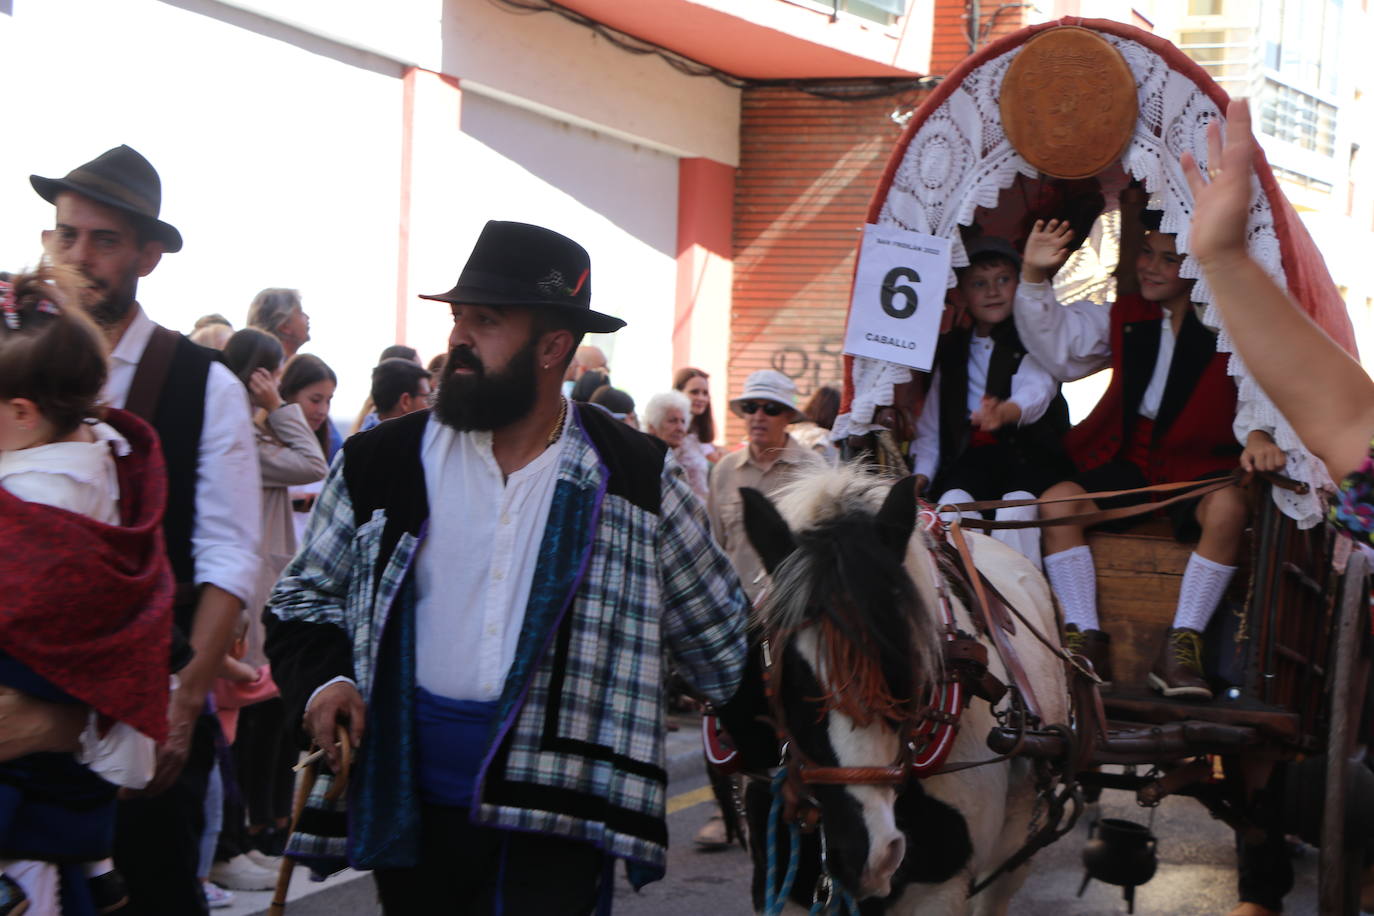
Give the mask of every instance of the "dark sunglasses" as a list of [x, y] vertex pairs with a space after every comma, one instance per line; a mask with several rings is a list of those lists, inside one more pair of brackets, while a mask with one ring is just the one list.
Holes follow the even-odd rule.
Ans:
[[759, 402], [750, 400], [740, 402], [738, 406], [741, 412], [746, 415], [751, 415], [760, 410], [762, 410], [767, 416], [774, 417], [778, 416], [789, 409], [781, 404], [773, 401]]

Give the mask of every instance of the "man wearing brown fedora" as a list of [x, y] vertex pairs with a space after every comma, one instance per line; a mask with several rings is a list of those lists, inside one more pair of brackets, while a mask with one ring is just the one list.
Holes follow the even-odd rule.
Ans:
[[743, 681], [747, 602], [729, 562], [710, 539], [704, 513], [683, 481], [663, 474], [664, 446], [592, 407], [568, 402], [559, 388], [583, 333], [615, 331], [625, 322], [592, 310], [589, 255], [571, 239], [535, 225], [489, 222], [452, 291], [423, 298], [449, 303], [454, 318], [447, 364], [433, 409], [392, 420], [348, 440], [318, 499], [306, 542], [279, 582], [269, 605], [267, 649], [282, 695], [332, 762], [339, 758], [335, 729], [344, 725], [360, 749], [351, 777], [346, 837], [299, 838], [301, 850], [374, 870], [384, 912], [588, 914], [610, 898], [613, 860], [624, 858], [636, 887], [663, 875], [666, 847], [662, 649], [666, 646], [704, 698], [726, 705]]
[[[79, 272], [86, 283], [82, 303], [103, 330], [110, 347], [110, 369], [104, 402], [137, 413], [156, 427], [166, 461], [169, 504], [162, 524], [165, 544], [177, 582], [173, 668], [177, 677], [169, 711], [170, 737], [159, 749], [153, 782], [137, 797], [121, 801], [115, 841], [115, 862], [129, 884], [132, 914], [193, 914], [207, 911], [197, 872], [198, 847], [204, 821], [204, 798], [214, 755], [214, 721], [204, 713], [205, 699], [227, 650], [233, 628], [257, 575], [257, 545], [260, 534], [257, 501], [240, 498], [260, 488], [253, 432], [242, 385], [209, 351], [152, 322], [136, 300], [138, 281], [153, 271], [164, 253], [180, 251], [183, 239], [175, 227], [160, 219], [160, 177], [149, 162], [129, 146], [119, 146], [57, 179], [30, 176], [35, 191], [55, 207], [55, 226], [42, 234], [48, 257]], [[26, 706], [27, 744], [75, 751], [81, 745], [64, 718], [52, 715], [44, 726], [41, 707]], [[0, 716], [0, 747], [10, 747], [17, 721]]]

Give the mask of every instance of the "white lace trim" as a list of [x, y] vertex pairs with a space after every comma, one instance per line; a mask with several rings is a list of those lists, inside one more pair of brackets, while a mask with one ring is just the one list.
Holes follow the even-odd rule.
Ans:
[[[975, 68], [917, 130], [895, 174], [877, 222], [950, 239], [955, 267], [968, 264], [958, 227], [972, 223], [977, 207], [995, 208], [1001, 191], [1011, 186], [1019, 173], [1035, 179], [1039, 173], [1015, 151], [1001, 128], [998, 100], [1003, 77], [1023, 44]], [[1170, 68], [1164, 58], [1137, 42], [1100, 32], [1123, 56], [1137, 80], [1139, 112], [1133, 137], [1120, 161], [1125, 171], [1142, 182], [1151, 196], [1149, 207], [1163, 211], [1161, 230], [1177, 234], [1179, 250], [1188, 252], [1192, 199], [1179, 162], [1182, 152], [1189, 151], [1206, 167], [1206, 126], [1223, 115], [1193, 79]], [[1321, 500], [1314, 490], [1332, 485], [1322, 465], [1303, 446], [1288, 423], [1257, 386], [1234, 349], [1194, 259], [1186, 259], [1181, 274], [1198, 280], [1193, 298], [1203, 304], [1199, 314], [1205, 324], [1218, 331], [1217, 351], [1232, 354], [1227, 368], [1237, 383], [1241, 407], [1252, 427], [1269, 431], [1288, 456], [1287, 475], [1314, 487], [1306, 497], [1275, 488], [1275, 504], [1306, 528], [1323, 519]], [[891, 402], [893, 384], [911, 380], [913, 370], [876, 360], [855, 357], [852, 371], [854, 396], [851, 412], [836, 419], [835, 438], [871, 431], [873, 408]], [[1287, 288], [1270, 201], [1254, 178], [1248, 230], [1250, 254], [1277, 283]], [[952, 268], [947, 283], [956, 283]]]

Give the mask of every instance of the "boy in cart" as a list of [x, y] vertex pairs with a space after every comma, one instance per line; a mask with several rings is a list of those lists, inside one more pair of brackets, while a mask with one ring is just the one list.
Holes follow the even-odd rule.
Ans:
[[[1060, 443], [1069, 426], [1068, 410], [1055, 379], [1026, 350], [1017, 337], [1011, 310], [1022, 263], [1011, 243], [996, 236], [978, 236], [966, 244], [970, 265], [958, 270], [957, 294], [971, 319], [971, 327], [957, 327], [943, 334], [912, 447], [918, 492], [925, 493], [941, 505], [993, 499], [1030, 499], [1073, 472]], [[1040, 565], [1040, 532], [1034, 528], [997, 530], [994, 535]], [[1034, 506], [997, 509], [998, 520], [1035, 520]]]
[[[1084, 301], [1061, 308], [1048, 281], [1067, 258], [1072, 230], [1063, 221], [1036, 222], [1026, 242], [1014, 310], [1017, 331], [1031, 354], [1061, 380], [1077, 379], [1109, 366], [1114, 370], [1110, 385], [1093, 412], [1067, 434], [1066, 447], [1080, 471], [1044, 492], [1050, 498], [1225, 476], [1239, 466], [1246, 470], [1281, 471], [1286, 459], [1268, 432], [1236, 418], [1237, 389], [1227, 370], [1228, 355], [1216, 351], [1216, 335], [1201, 323], [1190, 298], [1194, 281], [1179, 274], [1185, 256], [1176, 250], [1175, 237], [1139, 218], [1145, 212], [1123, 205], [1123, 226], [1146, 224], [1133, 282], [1127, 277], [1110, 309]], [[1247, 514], [1245, 491], [1230, 485], [1167, 509], [1177, 540], [1197, 543], [1183, 576], [1175, 616], [1149, 677], [1151, 686], [1168, 697], [1212, 698], [1201, 668], [1201, 636], [1234, 575]], [[1099, 625], [1094, 564], [1084, 525], [1064, 524], [1044, 528], [1044, 570], [1064, 610], [1068, 647], [1088, 658], [1104, 681], [1111, 682], [1108, 636]], [[1084, 499], [1041, 505], [1041, 518], [1051, 519], [1144, 502], [1148, 494], [1098, 500]]]

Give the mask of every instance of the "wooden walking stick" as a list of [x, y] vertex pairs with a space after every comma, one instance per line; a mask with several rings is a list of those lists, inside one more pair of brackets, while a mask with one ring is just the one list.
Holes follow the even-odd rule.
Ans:
[[[319, 774], [324, 756], [323, 749], [315, 749], [296, 767], [302, 770], [295, 794], [290, 829], [292, 835], [297, 831], [300, 819]], [[336, 731], [340, 750], [340, 768], [325, 797], [325, 801], [334, 802], [347, 790], [351, 762], [352, 750], [347, 727], [341, 724]], [[283, 855], [273, 898], [267, 912], [269, 916], [284, 916], [287, 894], [296, 862], [290, 856]]]

